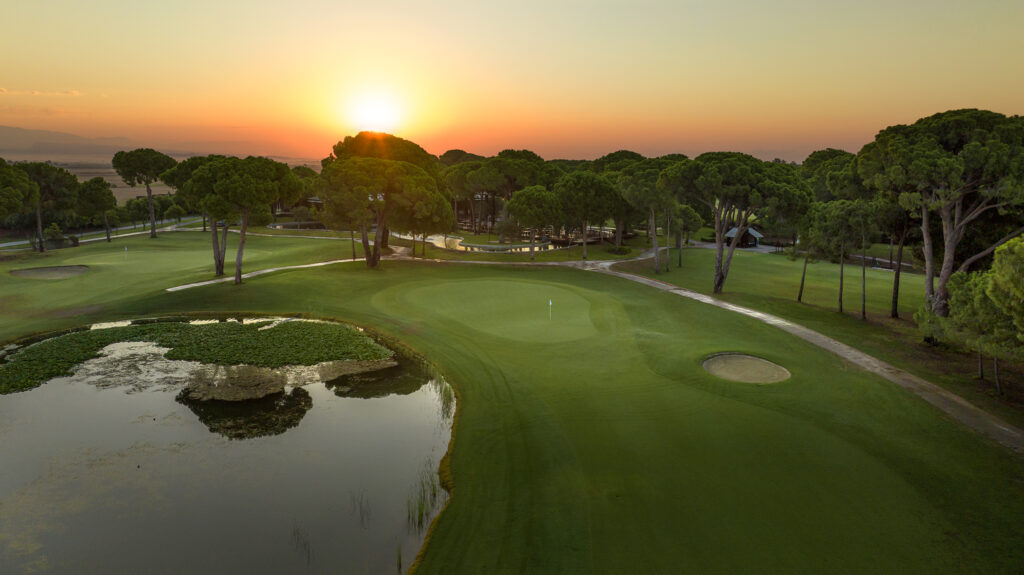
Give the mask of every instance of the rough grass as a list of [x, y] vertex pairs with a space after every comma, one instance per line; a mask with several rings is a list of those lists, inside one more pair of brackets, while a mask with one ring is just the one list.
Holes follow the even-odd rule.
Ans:
[[170, 348], [166, 355], [170, 359], [227, 365], [245, 364], [271, 368], [286, 365], [307, 365], [336, 360], [378, 360], [391, 357], [394, 353], [353, 328], [341, 324], [297, 321], [284, 323], [270, 329], [260, 330], [266, 323], [243, 324], [234, 322], [193, 325], [183, 322], [162, 322], [69, 333], [31, 345], [9, 357], [7, 363], [0, 364], [0, 395], [25, 390], [39, 385], [49, 379], [69, 374], [74, 366], [98, 356], [99, 350], [112, 343], [126, 341], [146, 341]]
[[[434, 362], [458, 390], [459, 404], [449, 460], [453, 495], [431, 533], [416, 573], [494, 573], [979, 572], [1020, 572], [1024, 567], [1018, 527], [1024, 519], [1024, 464], [1002, 448], [964, 429], [909, 392], [848, 365], [836, 357], [758, 321], [617, 278], [573, 270], [387, 262], [380, 271], [356, 263], [268, 275], [239, 286], [224, 284], [172, 293], [128, 283], [103, 306], [79, 317], [47, 318], [49, 328], [159, 313], [260, 311], [269, 314], [296, 313], [342, 319], [380, 331]], [[726, 382], [705, 373], [700, 364], [708, 355], [724, 351], [746, 352], [780, 364], [792, 373], [791, 379], [767, 387]], [[24, 324], [0, 314], [0, 333], [16, 335], [35, 330], [42, 322]], [[178, 283], [170, 267], [152, 283]], [[88, 275], [61, 282], [83, 282]], [[828, 310], [808, 307], [817, 316]], [[50, 307], [64, 305], [53, 296]]]

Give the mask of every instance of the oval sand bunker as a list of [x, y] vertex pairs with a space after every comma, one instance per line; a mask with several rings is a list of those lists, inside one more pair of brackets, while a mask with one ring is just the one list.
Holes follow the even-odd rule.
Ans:
[[788, 379], [791, 375], [789, 371], [781, 366], [761, 358], [744, 354], [732, 353], [723, 353], [708, 358], [702, 364], [705, 370], [717, 377], [734, 381], [749, 383], [775, 383]]
[[86, 265], [73, 265], [71, 266], [57, 266], [30, 268], [11, 270], [10, 272], [13, 276], [34, 279], [63, 279], [83, 274], [90, 269]]

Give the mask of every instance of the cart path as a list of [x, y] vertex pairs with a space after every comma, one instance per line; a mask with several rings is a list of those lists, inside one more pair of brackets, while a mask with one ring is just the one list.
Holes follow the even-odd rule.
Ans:
[[776, 316], [741, 306], [657, 280], [612, 269], [610, 263], [595, 263], [576, 267], [633, 281], [679, 296], [694, 300], [753, 318], [773, 326], [828, 351], [865, 370], [881, 377], [915, 394], [964, 425], [996, 441], [1019, 455], [1024, 456], [1024, 432], [993, 415], [975, 406], [963, 398], [937, 385], [818, 332]]
[[[495, 266], [566, 267], [599, 273], [639, 283], [662, 291], [741, 314], [773, 326], [827, 351], [869, 372], [879, 376], [915, 394], [965, 426], [1003, 445], [1019, 456], [1024, 456], [1024, 432], [972, 404], [963, 398], [935, 384], [818, 332], [777, 316], [727, 302], [717, 298], [654, 279], [613, 269], [613, 265], [627, 261], [642, 260], [651, 256], [651, 250], [646, 250], [639, 256], [630, 260], [601, 261], [519, 262], [436, 260], [409, 257], [407, 248], [397, 248], [395, 254], [383, 259], [418, 261], [426, 263], [442, 263], [452, 265], [490, 265]], [[356, 260], [346, 259], [260, 270], [244, 274], [243, 279], [280, 271], [319, 267], [341, 263], [366, 260], [362, 258]], [[233, 281], [233, 276], [173, 287], [164, 290], [170, 292]]]

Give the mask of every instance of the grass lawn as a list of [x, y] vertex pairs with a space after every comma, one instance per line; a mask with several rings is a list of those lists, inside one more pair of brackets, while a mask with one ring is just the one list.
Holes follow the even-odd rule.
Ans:
[[[166, 234], [159, 240], [141, 239], [128, 247], [142, 250], [146, 242], [166, 243], [139, 262], [109, 262], [108, 283], [142, 268], [149, 274], [85, 297], [79, 315], [16, 317], [7, 305], [0, 313], [0, 341], [32, 330], [162, 313], [197, 311], [250, 311], [306, 314], [352, 321], [396, 339], [433, 361], [457, 388], [459, 403], [450, 461], [454, 495], [431, 533], [417, 573], [573, 573], [900, 572], [1020, 572], [1024, 567], [1018, 527], [1024, 519], [1024, 464], [999, 447], [967, 431], [909, 392], [847, 365], [834, 356], [758, 321], [613, 277], [561, 268], [501, 268], [386, 261], [380, 271], [356, 263], [266, 275], [236, 287], [227, 283], [169, 294], [158, 289], [202, 272], [175, 269], [205, 256], [207, 238], [198, 234]], [[786, 382], [762, 386], [727, 382], [706, 374], [699, 365], [708, 354], [728, 350], [751, 353], [781, 364], [793, 374]], [[50, 284], [61, 290], [1, 289], [4, 299], [21, 294], [38, 310], [67, 310], [64, 298], [100, 289], [89, 273]], [[266, 264], [339, 250], [329, 242], [264, 238]], [[104, 262], [105, 245], [77, 248], [79, 262]]]
[[[901, 276], [900, 320], [889, 319], [893, 271], [867, 269], [867, 306], [869, 321], [860, 320], [861, 298], [861, 270], [859, 265], [846, 265], [843, 315], [837, 312], [839, 265], [820, 261], [808, 266], [803, 303], [796, 302], [803, 262], [778, 255], [736, 251], [721, 299], [777, 315], [818, 331], [942, 386], [1019, 427], [1024, 427], [1024, 397], [1020, 393], [1020, 383], [1024, 381], [1024, 370], [1019, 366], [1001, 365], [1004, 379], [1019, 383], [1014, 392], [1005, 400], [995, 396], [994, 383], [976, 381], [976, 356], [924, 344], [912, 316], [924, 303], [924, 277], [904, 272]], [[677, 259], [673, 256], [669, 273], [655, 276], [649, 261], [619, 264], [620, 269], [651, 277], [703, 293], [712, 294], [714, 249], [689, 249], [684, 252], [682, 269], [676, 267]]]

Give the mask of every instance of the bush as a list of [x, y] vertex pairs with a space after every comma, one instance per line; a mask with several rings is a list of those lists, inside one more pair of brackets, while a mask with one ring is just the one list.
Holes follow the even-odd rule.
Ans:
[[63, 232], [57, 223], [52, 223], [44, 229], [43, 234], [45, 239], [55, 241], [63, 240], [64, 236]]
[[164, 213], [164, 219], [176, 219], [180, 223], [182, 217], [186, 215], [185, 211], [180, 205], [174, 204], [168, 208]]

